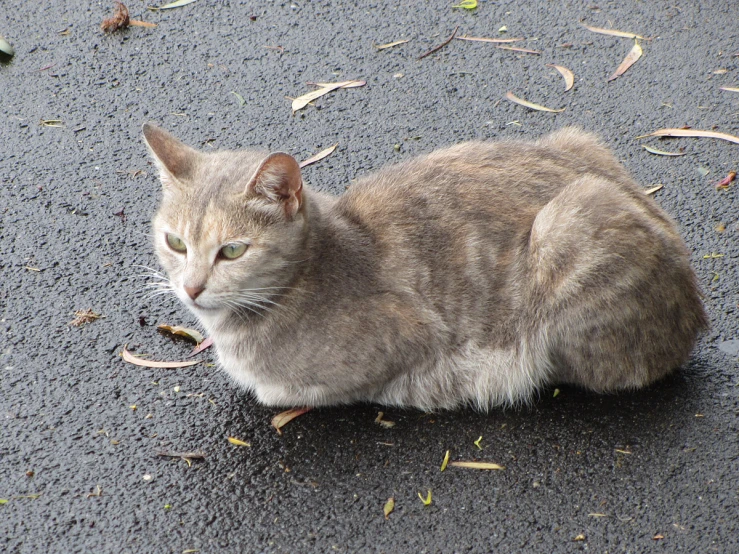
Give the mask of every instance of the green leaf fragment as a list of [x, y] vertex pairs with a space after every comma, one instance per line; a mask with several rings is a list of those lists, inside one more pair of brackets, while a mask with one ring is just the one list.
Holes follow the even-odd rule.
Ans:
[[10, 501], [8, 499], [0, 498], [0, 505], [6, 504]]
[[395, 502], [393, 497], [390, 497], [386, 502], [383, 508], [383, 510], [384, 516], [386, 520], [389, 519], [389, 515], [393, 512], [395, 506]]
[[242, 95], [234, 91], [230, 91], [231, 94], [235, 95], [235, 96], [239, 102], [240, 107], [241, 106], [244, 106], [246, 102]]
[[463, 0], [458, 4], [451, 7], [454, 8], [460, 8], [470, 10], [477, 8], [477, 0]]
[[418, 496], [425, 506], [427, 506], [431, 505], [432, 501], [432, 493], [430, 489], [427, 492], [427, 496], [425, 499], [420, 492], [417, 492]]
[[560, 393], [560, 389], [556, 388], [555, 389], [553, 393], [553, 398], [556, 398]]
[[442, 463], [440, 470], [442, 472], [446, 469], [449, 462], [450, 455], [450, 451], [448, 450], [447, 450]]
[[482, 442], [483, 436], [481, 436], [475, 441], [474, 442], [475, 445], [478, 449], [482, 450], [482, 448], [480, 445], [481, 440]]

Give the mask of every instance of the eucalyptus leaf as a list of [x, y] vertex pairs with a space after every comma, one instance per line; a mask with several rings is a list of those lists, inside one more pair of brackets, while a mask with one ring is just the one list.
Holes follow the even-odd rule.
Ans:
[[177, 1], [158, 7], [158, 10], [163, 10], [177, 8], [185, 6], [196, 1], [197, 0], [177, 0]]
[[0, 37], [0, 52], [1, 52], [9, 57], [12, 57], [15, 53], [13, 48], [1, 35]]

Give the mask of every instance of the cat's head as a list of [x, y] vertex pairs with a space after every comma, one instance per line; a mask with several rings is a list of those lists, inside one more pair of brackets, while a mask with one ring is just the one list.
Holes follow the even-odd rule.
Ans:
[[168, 273], [171, 288], [185, 305], [200, 316], [216, 315], [218, 311], [241, 308], [256, 310], [268, 307], [267, 299], [284, 287], [298, 261], [305, 257], [303, 252], [306, 223], [300, 168], [295, 159], [287, 154], [248, 151], [203, 153], [186, 146], [164, 130], [148, 123], [143, 126], [144, 136], [159, 169], [163, 192], [161, 205], [153, 221], [154, 242], [159, 261]]

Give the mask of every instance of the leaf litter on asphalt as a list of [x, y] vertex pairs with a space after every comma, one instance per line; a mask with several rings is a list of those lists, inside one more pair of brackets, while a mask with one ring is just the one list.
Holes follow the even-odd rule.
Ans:
[[662, 129], [643, 135], [636, 137], [636, 139], [639, 139], [651, 137], [672, 137], [701, 138], [713, 138], [727, 141], [739, 144], [739, 137], [723, 133], [711, 131], [689, 129], [668, 128]]
[[523, 38], [504, 38], [506, 39], [498, 38], [474, 37], [470, 37], [466, 35], [462, 36], [456, 37], [455, 36], [456, 40], [470, 41], [492, 43], [498, 44], [503, 43], [509, 43], [518, 42], [526, 39]]
[[670, 152], [657, 149], [651, 147], [647, 145], [642, 145], [642, 149], [643, 148], [648, 152], [652, 154], [664, 156], [670, 156], [674, 157], [678, 156], [682, 156], [686, 154], [685, 152]]
[[476, 8], [477, 8], [477, 0], [461, 0], [458, 5], [453, 5], [452, 8], [472, 10]]
[[443, 48], [451, 42], [455, 37], [458, 31], [459, 27], [460, 26], [456, 26], [451, 35], [447, 40], [438, 46], [431, 49], [418, 57], [417, 60], [420, 60], [438, 51]]
[[503, 466], [495, 463], [487, 462], [463, 461], [454, 461], [449, 463], [449, 465], [457, 467], [473, 469], [486, 470], [503, 470], [506, 468]]
[[78, 310], [74, 312], [75, 318], [67, 324], [67, 325], [78, 327], [102, 318], [106, 316], [104, 316], [95, 312], [91, 309], [84, 310]]
[[178, 0], [156, 8], [152, 8], [155, 10], [165, 10], [177, 8], [182, 7], [197, 1], [198, 0]]
[[393, 511], [395, 507], [395, 502], [393, 497], [390, 497], [386, 502], [383, 507], [383, 511], [385, 519], [389, 519], [389, 516]]
[[554, 109], [550, 108], [537, 104], [528, 101], [515, 96], [511, 91], [507, 92], [505, 97], [510, 101], [536, 111], [541, 111], [557, 113], [563, 112], [565, 108], [558, 109]]
[[643, 50], [636, 40], [634, 45], [630, 51], [616, 70], [608, 79], [609, 82], [621, 76], [642, 56]]
[[575, 77], [572, 71], [566, 67], [560, 65], [552, 64], [546, 64], [547, 67], [550, 67], [555, 69], [561, 74], [565, 81], [565, 92], [571, 90], [574, 85], [574, 81]]
[[664, 186], [663, 184], [659, 184], [655, 186], [650, 188], [643, 191], [645, 195], [650, 195], [655, 193], [663, 188]]
[[583, 24], [584, 28], [592, 32], [615, 37], [635, 39], [644, 39], [644, 37], [633, 33], [610, 29], [600, 28], [587, 25]]
[[334, 83], [313, 83], [320, 88], [318, 89], [295, 98], [292, 102], [292, 110], [293, 114], [307, 106], [311, 102], [335, 90], [342, 88], [352, 88], [366, 85], [366, 81], [350, 80], [352, 81], [346, 81]]
[[541, 55], [541, 52], [539, 51], [523, 48], [509, 46], [503, 45], [499, 45], [495, 48], [515, 52], [536, 55]]
[[299, 163], [299, 166], [301, 169], [307, 166], [317, 162], [327, 157], [334, 152], [337, 147], [339, 143], [337, 143], [321, 151], [314, 155]]
[[294, 419], [310, 411], [311, 407], [304, 407], [302, 408], [295, 408], [280, 413], [274, 416], [271, 421], [272, 426], [274, 427], [279, 435], [282, 435], [282, 427]]
[[396, 46], [407, 43], [411, 40], [410, 39], [407, 39], [403, 40], [399, 40], [384, 44], [380, 44], [380, 45], [373, 44], [374, 47], [378, 50], [383, 50], [395, 47]]
[[172, 326], [165, 324], [159, 324], [157, 329], [166, 333], [186, 338], [200, 345], [205, 339], [203, 335], [197, 330], [179, 326]]
[[136, 356], [127, 350], [125, 345], [120, 355], [124, 361], [138, 366], [152, 368], [174, 369], [191, 366], [200, 363], [202, 360], [180, 361], [155, 361], [143, 359]]
[[212, 337], [206, 337], [200, 344], [195, 347], [191, 353], [187, 356], [188, 358], [198, 354], [203, 351], [207, 349], [213, 345], [213, 341]]

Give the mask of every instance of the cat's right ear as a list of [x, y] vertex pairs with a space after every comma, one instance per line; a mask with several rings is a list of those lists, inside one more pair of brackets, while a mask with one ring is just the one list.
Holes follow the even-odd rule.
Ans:
[[191, 179], [197, 160], [200, 155], [197, 151], [181, 142], [166, 131], [151, 123], [144, 123], [142, 127], [143, 135], [160, 173], [161, 182], [165, 188], [174, 188], [181, 189]]

